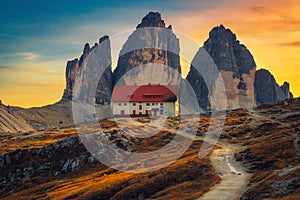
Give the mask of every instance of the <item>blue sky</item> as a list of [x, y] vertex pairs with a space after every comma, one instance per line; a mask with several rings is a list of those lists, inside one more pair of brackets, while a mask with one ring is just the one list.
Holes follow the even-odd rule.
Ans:
[[[203, 9], [209, 8], [223, 1], [204, 1], [196, 7], [192, 6], [196, 1], [185, 2], [181, 1], [162, 1], [158, 0], [146, 1], [99, 1], [95, 0], [83, 1], [76, 0], [68, 1], [54, 0], [50, 1], [42, 0], [38, 1], [34, 0], [6, 0], [1, 3], [2, 9], [0, 13], [0, 54], [4, 57], [10, 60], [12, 56], [19, 52], [30, 52], [40, 54], [50, 59], [55, 58], [65, 58], [68, 56], [74, 56], [80, 54], [82, 45], [86, 42], [92, 43], [97, 41], [97, 38], [105, 34], [110, 35], [135, 27], [146, 13], [152, 10], [159, 11], [164, 14], [172, 14], [193, 9], [198, 9], [199, 13]], [[16, 59], [23, 58], [17, 55]], [[84, 34], [84, 29], [90, 29], [86, 31]]]

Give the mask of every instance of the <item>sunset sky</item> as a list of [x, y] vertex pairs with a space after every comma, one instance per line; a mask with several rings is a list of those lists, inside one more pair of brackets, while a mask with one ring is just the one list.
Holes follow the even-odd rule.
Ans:
[[[298, 0], [216, 0], [206, 1], [202, 0], [172, 1], [165, 0], [137, 1], [101, 1], [97, 0], [81, 1], [77, 0], [67, 1], [54, 0], [50, 1], [42, 0], [5, 0], [1, 2], [0, 23], [0, 99], [6, 104], [25, 107], [40, 106], [56, 102], [61, 98], [65, 84], [65, 69], [66, 61], [80, 56], [85, 43], [95, 44], [102, 35], [109, 35], [112, 40], [113, 61], [116, 61], [118, 52], [128, 36], [145, 15], [150, 11], [156, 11], [160, 12], [167, 25], [171, 24], [174, 31], [179, 33], [178, 38], [182, 35], [193, 40], [201, 46], [208, 37], [209, 31], [215, 26], [222, 24], [233, 31], [241, 42], [246, 45], [253, 55], [258, 68], [266, 68], [273, 74], [280, 85], [286, 80], [290, 83], [294, 96], [300, 96], [300, 43], [300, 5]], [[181, 50], [188, 53], [191, 59], [197, 51], [192, 48], [188, 49], [181, 45]], [[183, 62], [184, 72], [188, 73], [187, 64]]]

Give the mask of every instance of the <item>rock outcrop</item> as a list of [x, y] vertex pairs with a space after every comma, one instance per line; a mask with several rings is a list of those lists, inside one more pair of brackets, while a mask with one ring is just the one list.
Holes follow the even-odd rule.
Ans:
[[[221, 25], [212, 29], [209, 34], [209, 39], [204, 44], [204, 48], [209, 54], [219, 70], [219, 75], [215, 81], [219, 83], [222, 77], [227, 98], [227, 109], [246, 108], [255, 106], [254, 89], [254, 81], [256, 66], [254, 59], [249, 50], [242, 44], [238, 41], [235, 34], [233, 34], [231, 30], [227, 29], [222, 25]], [[194, 68], [192, 63], [191, 69], [187, 77], [188, 80], [196, 92], [200, 106], [205, 109], [209, 108], [210, 103], [209, 100], [209, 96], [218, 95], [218, 86], [216, 86], [212, 89], [211, 94], [208, 94], [207, 86], [203, 80], [203, 78]], [[197, 60], [197, 53], [194, 60]]]
[[86, 43], [82, 54], [80, 57], [80, 59], [76, 58], [67, 62], [65, 77], [66, 79], [66, 89], [64, 90], [63, 99], [68, 100], [72, 100], [74, 83], [76, 78], [76, 76], [79, 70], [79, 68], [82, 64], [84, 60], [90, 52], [91, 51], [90, 46], [88, 43]]
[[289, 88], [289, 83], [286, 82], [281, 86], [278, 85], [274, 77], [269, 71], [264, 69], [261, 69], [256, 72], [254, 85], [255, 91], [256, 104], [258, 105], [267, 104], [273, 104], [277, 102], [278, 101], [290, 98], [294, 98], [290, 91]]
[[135, 31], [131, 34], [126, 42], [121, 49], [118, 64], [113, 74], [114, 80], [114, 84], [131, 85], [135, 84], [140, 85], [149, 83], [172, 84], [178, 84], [178, 80], [180, 77], [181, 69], [179, 60], [179, 42], [172, 30], [171, 26], [166, 27], [164, 21], [159, 13], [155, 12], [150, 12], [143, 18], [141, 23], [137, 26]]
[[293, 95], [290, 90], [290, 84], [289, 83], [285, 81], [282, 86], [279, 87], [281, 88], [283, 92], [287, 99], [288, 98], [293, 98]]
[[[78, 75], [77, 79], [77, 85], [81, 88], [77, 87], [78, 96], [88, 102], [94, 101], [98, 104], [102, 104], [110, 101], [112, 88], [112, 82], [111, 59], [111, 52], [110, 41], [107, 35], [99, 39], [99, 45], [97, 42], [91, 49], [89, 44], [85, 44], [83, 52], [79, 60], [78, 58], [67, 62], [66, 73], [66, 88], [63, 95], [62, 100], [72, 100], [74, 95], [73, 93], [75, 82], [76, 76]], [[94, 72], [104, 71], [99, 81], [95, 80], [99, 78], [98, 76], [94, 81], [90, 79], [96, 77], [89, 77], [89, 73], [90, 74], [96, 73]], [[90, 93], [93, 92], [89, 87], [92, 85], [97, 85], [96, 93], [92, 94]], [[99, 82], [98, 84], [91, 81]], [[80, 71], [80, 76], [78, 74]]]
[[[130, 140], [130, 136], [119, 130], [110, 130], [100, 134], [91, 134], [90, 137], [85, 138], [80, 138], [77, 136], [73, 136], [60, 140], [55, 141], [49, 145], [39, 148], [20, 148], [0, 155], [0, 197], [11, 190], [18, 187], [24, 183], [28, 183], [34, 180], [38, 180], [45, 176], [50, 176], [54, 177], [66, 173], [75, 171], [87, 165], [98, 162], [95, 158], [97, 154], [101, 154], [101, 151], [91, 154], [82, 143], [83, 139], [87, 142], [90, 141], [94, 144], [97, 140], [97, 145], [101, 145], [101, 138], [104, 137], [111, 140], [112, 143], [119, 146], [119, 147], [129, 151], [135, 151], [135, 147]], [[25, 143], [37, 136], [35, 135], [31, 136], [24, 136], [19, 139]], [[106, 152], [105, 156], [109, 156], [117, 152]]]
[[76, 59], [68, 61], [66, 67], [66, 71], [65, 75], [66, 81], [66, 90], [65, 88], [64, 93], [62, 99], [65, 100], [72, 100], [72, 94], [73, 86], [75, 81], [76, 75], [78, 71], [79, 67], [79, 61], [76, 57]]

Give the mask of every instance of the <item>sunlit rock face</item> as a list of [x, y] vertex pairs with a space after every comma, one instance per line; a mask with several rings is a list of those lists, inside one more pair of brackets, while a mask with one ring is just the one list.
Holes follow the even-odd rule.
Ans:
[[256, 72], [254, 87], [255, 85], [255, 96], [257, 105], [266, 104], [273, 104], [277, 102], [278, 101], [290, 98], [294, 98], [289, 88], [289, 83], [286, 82], [281, 86], [278, 85], [274, 77], [269, 71], [264, 69], [261, 69]]
[[[219, 71], [219, 75], [214, 78], [217, 84], [215, 85], [209, 95], [204, 79], [201, 74], [196, 72], [192, 65], [189, 73], [187, 79], [195, 90], [198, 98], [199, 105], [204, 109], [209, 109], [211, 104], [210, 99], [219, 99], [214, 96], [220, 94], [220, 83], [223, 82], [227, 99], [227, 109], [248, 108], [255, 106], [254, 89], [254, 82], [256, 65], [252, 55], [246, 47], [238, 41], [235, 34], [233, 34], [231, 30], [227, 29], [222, 25], [221, 25], [212, 29], [209, 34], [209, 39], [204, 44], [204, 49], [206, 50], [217, 67]], [[196, 60], [198, 55], [196, 53], [194, 60]]]
[[64, 93], [62, 99], [65, 100], [72, 100], [72, 91], [76, 76], [77, 73], [79, 68], [79, 62], [77, 58], [76, 59], [68, 61], [66, 67], [66, 71], [65, 75], [66, 81], [66, 87], [64, 91]]
[[121, 50], [117, 66], [113, 74], [114, 80], [114, 84], [131, 85], [135, 84], [139, 85], [147, 83], [164, 84], [177, 84], [180, 77], [181, 69], [179, 60], [179, 41], [173, 32], [171, 26], [166, 27], [165, 23], [160, 14], [156, 12], [150, 12], [143, 18], [141, 23], [137, 25], [136, 30], [131, 34]]
[[[62, 99], [67, 100], [72, 100], [76, 90], [77, 97], [83, 102], [94, 102], [100, 104], [105, 102], [109, 102], [111, 98], [112, 82], [111, 59], [111, 52], [110, 41], [107, 35], [99, 39], [99, 45], [97, 42], [91, 49], [88, 43], [84, 48], [83, 53], [79, 59], [75, 59], [67, 62], [66, 73], [66, 88]], [[77, 87], [75, 89], [75, 79]], [[97, 87], [93, 90], [92, 87]]]

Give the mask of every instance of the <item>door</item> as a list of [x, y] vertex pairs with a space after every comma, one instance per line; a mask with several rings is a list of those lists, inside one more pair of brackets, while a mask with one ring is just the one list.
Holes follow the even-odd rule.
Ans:
[[157, 110], [153, 110], [153, 112], [152, 110], [153, 116], [157, 116]]
[[133, 111], [132, 115], [136, 115], [136, 110], [133, 110]]
[[125, 110], [121, 110], [121, 115], [125, 115]]

